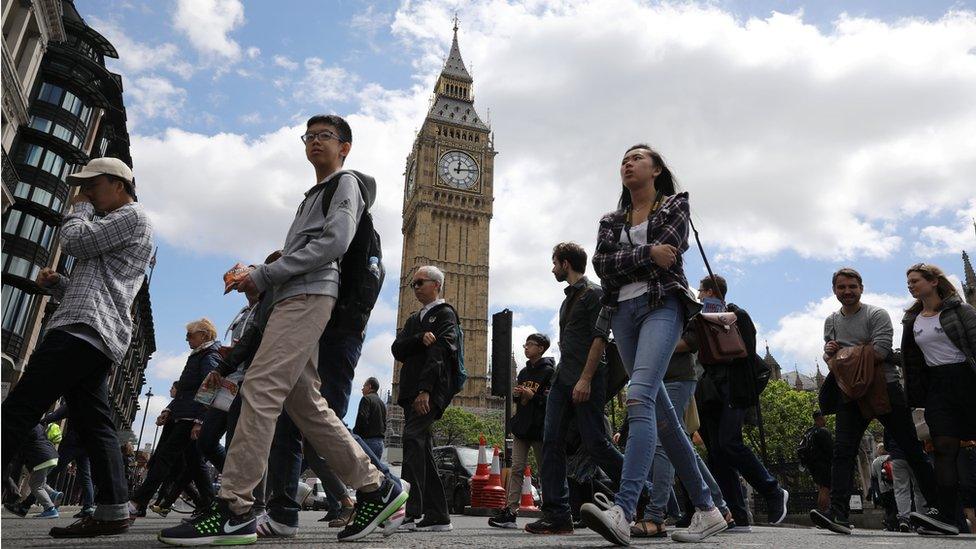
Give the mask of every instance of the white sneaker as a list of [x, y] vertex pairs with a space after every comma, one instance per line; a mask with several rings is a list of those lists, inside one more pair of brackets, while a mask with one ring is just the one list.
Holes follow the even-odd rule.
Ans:
[[613, 505], [607, 510], [601, 509], [597, 504], [587, 503], [581, 507], [581, 513], [584, 523], [592, 530], [599, 533], [607, 540], [617, 545], [626, 546], [630, 545], [630, 522], [626, 519], [623, 509], [618, 505]]
[[[404, 521], [406, 517], [406, 503], [401, 508], [388, 519], [381, 524], [380, 528], [384, 537], [388, 537], [397, 532]], [[411, 486], [409, 482], [401, 479], [401, 489], [405, 492], [409, 494]]]
[[672, 540], [679, 542], [699, 542], [726, 529], [728, 525], [723, 516], [716, 507], [708, 511], [697, 510], [694, 514], [690, 525], [687, 530], [674, 532], [671, 536]]
[[298, 528], [282, 524], [275, 521], [266, 513], [263, 513], [257, 517], [256, 524], [256, 531], [259, 538], [286, 538], [293, 537], [297, 534]]

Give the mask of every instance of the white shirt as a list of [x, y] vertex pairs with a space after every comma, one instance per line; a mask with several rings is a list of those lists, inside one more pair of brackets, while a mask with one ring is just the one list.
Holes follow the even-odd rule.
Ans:
[[[630, 229], [630, 237], [628, 238], [626, 229], [621, 231], [620, 242], [629, 244], [633, 243], [634, 247], [647, 244], [647, 238], [648, 222], [646, 221]], [[649, 291], [647, 282], [640, 281], [627, 284], [620, 289], [618, 296], [618, 303], [644, 295]]]
[[928, 366], [938, 366], [966, 362], [966, 357], [951, 341], [945, 333], [941, 325], [940, 314], [928, 318], [919, 313], [915, 320], [913, 328], [915, 339], [923, 354]]
[[428, 312], [433, 308], [438, 305], [445, 303], [445, 299], [442, 298], [435, 300], [428, 304], [423, 307], [420, 312], [419, 319], [422, 321]]

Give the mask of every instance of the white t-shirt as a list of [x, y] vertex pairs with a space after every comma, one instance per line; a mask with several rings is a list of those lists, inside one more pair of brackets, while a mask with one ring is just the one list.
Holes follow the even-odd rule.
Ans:
[[920, 314], [915, 319], [913, 330], [916, 343], [920, 348], [928, 366], [938, 366], [966, 362], [966, 357], [950, 340], [942, 328], [939, 314], [928, 318]]
[[[639, 225], [635, 226], [630, 229], [630, 238], [628, 238], [626, 229], [621, 231], [620, 242], [629, 244], [633, 243], [634, 247], [647, 244], [647, 235], [648, 223], [645, 221]], [[620, 290], [618, 296], [618, 303], [641, 296], [648, 293], [648, 284], [643, 281], [626, 284]]]

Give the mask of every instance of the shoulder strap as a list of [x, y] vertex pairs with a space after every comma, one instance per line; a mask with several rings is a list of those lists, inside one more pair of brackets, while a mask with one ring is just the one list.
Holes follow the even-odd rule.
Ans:
[[365, 205], [362, 216], [364, 216], [369, 212], [370, 206], [367, 197], [367, 190], [365, 184], [355, 171], [349, 170], [340, 170], [336, 179], [335, 184], [331, 185], [323, 185], [322, 191], [322, 208], [323, 216], [327, 216], [333, 198], [338, 186], [338, 180], [344, 175], [348, 174], [355, 178], [358, 184]]
[[[689, 215], [688, 219], [691, 227], [699, 250], [710, 279], [714, 288], [718, 289], [719, 285], [716, 281], [714, 273], [711, 269], [700, 240], [699, 233], [690, 215]], [[723, 305], [726, 305], [724, 296], [720, 297]]]

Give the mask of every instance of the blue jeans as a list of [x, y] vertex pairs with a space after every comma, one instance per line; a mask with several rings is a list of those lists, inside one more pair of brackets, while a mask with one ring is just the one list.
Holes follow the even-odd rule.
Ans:
[[382, 458], [383, 453], [385, 441], [384, 437], [372, 437], [363, 440], [377, 458]]
[[[666, 519], [670, 500], [674, 499], [672, 485], [674, 474], [674, 468], [659, 439], [655, 452], [652, 468], [652, 487], [650, 501], [645, 513], [645, 518], [656, 523], [663, 523]], [[689, 403], [697, 385], [697, 381], [675, 381], [665, 383], [666, 390], [675, 410], [683, 432], [685, 431], [684, 418], [683, 412]], [[713, 501], [718, 508], [724, 513], [726, 507], [721, 490], [700, 456], [696, 452], [695, 457], [699, 471], [707, 485]], [[676, 508], [680, 509], [675, 500], [674, 504]]]
[[64, 471], [73, 460], [76, 464], [78, 480], [81, 486], [81, 505], [84, 509], [94, 506], [94, 488], [91, 475], [90, 461], [80, 441], [71, 428], [70, 423], [67, 432], [58, 448], [58, 464], [49, 472], [48, 477], [53, 484], [59, 475]]
[[667, 295], [660, 306], [652, 310], [645, 295], [620, 303], [612, 319], [612, 328], [623, 363], [630, 375], [627, 400], [630, 431], [621, 476], [620, 486], [614, 502], [623, 509], [628, 520], [633, 520], [639, 495], [649, 477], [652, 461], [659, 434], [662, 445], [677, 468], [678, 475], [698, 509], [712, 509], [714, 504], [699, 470], [690, 441], [684, 433], [662, 380], [683, 328], [683, 307], [676, 295]]
[[[302, 454], [301, 433], [286, 413], [282, 412], [278, 420], [269, 459], [268, 478], [268, 514], [274, 521], [291, 526], [298, 526], [300, 508], [296, 500], [298, 483], [302, 470]], [[343, 335], [326, 332], [319, 340], [318, 371], [321, 382], [320, 391], [331, 409], [341, 418], [347, 412], [355, 369], [361, 354], [363, 340], [357, 335]], [[398, 483], [400, 482], [360, 436], [353, 434], [353, 437], [373, 463], [386, 477]]]
[[605, 368], [600, 367], [591, 381], [591, 396], [587, 401], [577, 405], [572, 402], [573, 386], [563, 384], [557, 381], [552, 384], [547, 400], [543, 441], [543, 453], [540, 473], [543, 497], [542, 510], [550, 520], [570, 520], [569, 489], [567, 481], [567, 461], [565, 439], [570, 420], [575, 415], [581, 439], [593, 461], [615, 482], [619, 482], [624, 457], [612, 444], [606, 431], [604, 413], [604, 402], [607, 382]]

